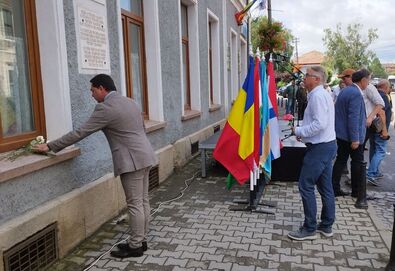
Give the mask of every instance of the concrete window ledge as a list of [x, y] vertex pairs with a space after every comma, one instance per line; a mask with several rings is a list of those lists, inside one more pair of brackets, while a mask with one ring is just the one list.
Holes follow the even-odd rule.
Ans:
[[218, 104], [212, 104], [209, 108], [209, 112], [212, 112], [217, 111], [221, 109], [222, 105]]
[[185, 110], [184, 114], [181, 118], [182, 121], [184, 121], [200, 117], [201, 116], [201, 112], [196, 110]]
[[5, 182], [11, 179], [45, 168], [62, 162], [73, 158], [81, 154], [80, 149], [76, 147], [72, 147], [63, 150], [59, 152], [53, 157], [43, 155], [31, 154], [17, 158], [15, 161], [0, 160], [0, 183]]
[[144, 120], [145, 131], [147, 134], [163, 128], [166, 127], [166, 122], [162, 121], [146, 120]]

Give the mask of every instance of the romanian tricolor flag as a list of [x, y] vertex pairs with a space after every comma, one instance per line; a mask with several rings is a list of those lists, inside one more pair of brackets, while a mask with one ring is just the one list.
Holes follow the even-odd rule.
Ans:
[[250, 131], [254, 131], [254, 114], [253, 110], [254, 98], [254, 62], [251, 57], [247, 77], [234, 103], [223, 131], [217, 143], [213, 153], [214, 158], [223, 165], [240, 184], [244, 184], [250, 177], [250, 173], [253, 169], [254, 154], [254, 133]]

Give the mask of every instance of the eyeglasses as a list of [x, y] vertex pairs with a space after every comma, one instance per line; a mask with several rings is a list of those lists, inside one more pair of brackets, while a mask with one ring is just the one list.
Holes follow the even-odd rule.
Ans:
[[307, 73], [305, 75], [306, 79], [308, 77], [312, 77], [319, 78], [319, 76]]

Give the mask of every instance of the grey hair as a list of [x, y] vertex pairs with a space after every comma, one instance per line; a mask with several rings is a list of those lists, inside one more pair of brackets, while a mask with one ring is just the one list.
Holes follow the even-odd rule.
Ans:
[[325, 70], [322, 66], [314, 66], [310, 67], [310, 69], [317, 73], [320, 79], [320, 82], [323, 84], [325, 84], [327, 79], [327, 74]]
[[381, 79], [377, 85], [378, 88], [381, 88], [385, 86], [390, 86], [390, 82], [388, 80], [384, 79], [382, 79], [382, 81]]

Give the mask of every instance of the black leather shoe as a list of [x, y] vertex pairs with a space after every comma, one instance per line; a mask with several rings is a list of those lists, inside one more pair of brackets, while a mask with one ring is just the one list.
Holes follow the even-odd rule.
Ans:
[[115, 251], [111, 251], [110, 255], [116, 258], [124, 258], [135, 257], [139, 257], [143, 256], [143, 249], [142, 247], [136, 248], [130, 248], [126, 243], [127, 247], [125, 246], [126, 249], [123, 249]]
[[[121, 243], [117, 245], [117, 248], [121, 250], [125, 250], [129, 248], [129, 245], [126, 243]], [[144, 241], [142, 243], [142, 249], [144, 252], [147, 251], [148, 247], [147, 248], [147, 243], [148, 242]]]
[[144, 252], [147, 251], [148, 248], [147, 243], [148, 242], [144, 241], [142, 243], [142, 249]]
[[350, 193], [342, 190], [341, 189], [339, 190], [334, 192], [335, 197], [346, 196], [350, 195]]

